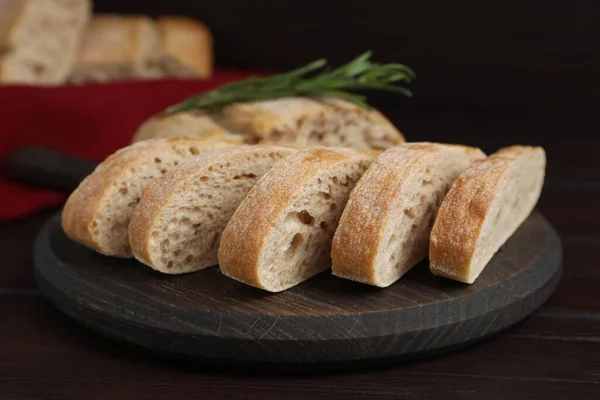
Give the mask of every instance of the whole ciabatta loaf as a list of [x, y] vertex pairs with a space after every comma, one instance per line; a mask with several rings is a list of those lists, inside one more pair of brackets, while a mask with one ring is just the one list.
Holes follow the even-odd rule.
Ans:
[[[404, 137], [382, 114], [375, 110], [368, 111], [353, 104], [342, 100], [330, 98], [313, 99], [296, 97], [234, 104], [225, 107], [220, 111], [209, 114], [202, 112], [197, 114], [189, 113], [188, 123], [191, 128], [193, 119], [197, 117], [199, 129], [195, 130], [200, 133], [205, 125], [210, 130], [215, 129], [205, 121], [209, 119], [229, 132], [247, 136], [249, 141], [258, 142], [264, 141], [277, 144], [296, 147], [339, 146], [360, 149], [386, 149], [404, 142]], [[172, 128], [165, 122], [161, 129], [157, 129], [152, 132], [153, 137], [172, 136]], [[179, 117], [175, 114], [164, 119]]]
[[206, 151], [231, 145], [230, 143], [214, 140], [207, 140], [188, 138], [176, 138], [172, 139], [155, 139], [142, 142], [120, 149], [98, 165], [94, 172], [84, 179], [75, 191], [71, 194], [66, 203], [62, 215], [62, 225], [65, 232], [72, 240], [106, 255], [121, 257], [132, 257], [127, 229], [134, 208], [140, 199], [144, 189], [153, 179], [165, 173], [171, 168], [187, 158], [196, 156]]
[[234, 213], [223, 234], [219, 251], [219, 265], [224, 274], [241, 282], [272, 292], [282, 291], [300, 283], [329, 267], [331, 242], [340, 217], [352, 188], [374, 159], [369, 153], [341, 148], [316, 148], [298, 152], [279, 162], [255, 185]]
[[281, 147], [256, 145], [217, 150], [180, 164], [148, 187], [134, 212], [129, 228], [130, 243], [136, 258], [143, 263], [160, 272], [171, 274], [180, 274], [198, 270], [217, 264], [217, 250], [222, 232], [234, 211], [258, 179], [270, 169], [275, 162], [294, 152], [296, 150]]
[[0, 83], [49, 84], [61, 84], [65, 81], [74, 62], [76, 53], [91, 12], [91, 0], [0, 0]]
[[388, 287], [416, 264], [427, 256], [429, 245], [429, 236], [439, 207], [445, 195], [456, 178], [475, 161], [485, 158], [485, 154], [477, 148], [462, 146], [431, 143], [408, 143], [388, 150], [376, 159], [353, 190], [334, 237], [331, 255], [333, 260], [332, 273], [337, 276], [381, 287]]
[[546, 156], [542, 147], [512, 146], [500, 150], [484, 160], [477, 163], [462, 174], [453, 185], [442, 204], [431, 234], [430, 253], [430, 269], [435, 274], [466, 283], [473, 283], [496, 252], [517, 229], [530, 214], [538, 200], [541, 193], [545, 175]]
[[247, 142], [246, 137], [242, 135], [231, 133], [216, 120], [209, 115], [197, 113], [183, 112], [169, 116], [154, 116], [143, 123], [137, 130], [132, 139], [133, 143], [143, 140], [154, 138], [178, 137], [217, 138], [223, 138]]

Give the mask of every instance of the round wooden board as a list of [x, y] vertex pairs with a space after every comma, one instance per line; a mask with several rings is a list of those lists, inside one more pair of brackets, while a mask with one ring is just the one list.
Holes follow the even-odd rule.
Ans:
[[69, 240], [60, 228], [60, 215], [54, 216], [39, 235], [34, 252], [36, 278], [42, 291], [62, 311], [100, 334], [123, 343], [144, 348], [160, 355], [185, 359], [217, 366], [270, 369], [346, 369], [421, 358], [466, 345], [502, 330], [524, 318], [545, 302], [560, 280], [562, 254], [561, 243], [554, 229], [539, 213], [535, 211], [495, 256], [474, 285], [468, 285], [433, 276], [425, 262], [418, 265], [400, 280], [388, 288], [380, 289], [336, 278], [326, 272], [288, 291], [273, 295], [241, 284], [222, 275], [216, 267], [178, 277], [162, 275], [132, 260], [114, 259], [100, 255]]

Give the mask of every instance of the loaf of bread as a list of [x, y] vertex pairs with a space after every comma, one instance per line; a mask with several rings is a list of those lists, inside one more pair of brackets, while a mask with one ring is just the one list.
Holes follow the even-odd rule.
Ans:
[[431, 271], [435, 274], [469, 284], [474, 283], [492, 257], [530, 214], [538, 200], [542, 189], [545, 173], [546, 158], [544, 150], [540, 147], [512, 146], [500, 150], [463, 172], [450, 189], [441, 206], [432, 231], [429, 254]]
[[219, 124], [217, 120], [206, 114], [200, 113], [184, 112], [165, 117], [161, 116], [154, 116], [143, 123], [136, 131], [132, 139], [133, 143], [148, 139], [157, 138], [184, 137], [206, 138], [210, 137], [217, 138], [225, 138], [229, 140], [237, 140], [241, 142], [246, 142], [247, 137], [243, 135], [232, 133], [224, 127]]
[[145, 16], [95, 15], [87, 28], [72, 72], [68, 80], [73, 83], [96, 82], [104, 82], [137, 78], [149, 78], [153, 75], [152, 64], [156, 60], [159, 40], [157, 31], [152, 20]]
[[0, 83], [41, 84], [48, 85], [61, 84], [65, 82], [72, 66], [86, 25], [90, 17], [91, 9], [90, 0], [0, 0]]
[[268, 171], [275, 162], [296, 151], [282, 146], [256, 146], [241, 146], [230, 149], [216, 150], [182, 163], [151, 184], [144, 193], [140, 202], [135, 209], [129, 227], [129, 239], [135, 257], [141, 262], [158, 271], [169, 274], [180, 274], [199, 270], [217, 264], [217, 251], [222, 232], [234, 211], [258, 179]]
[[71, 194], [66, 203], [62, 215], [62, 225], [65, 232], [72, 240], [106, 255], [127, 258], [132, 256], [128, 238], [128, 226], [134, 209], [141, 197], [143, 190], [153, 179], [163, 174], [186, 158], [196, 156], [208, 150], [230, 146], [230, 143], [217, 140], [188, 138], [174, 138], [172, 139], [156, 139], [144, 141], [119, 150], [99, 164], [93, 173], [84, 179], [75, 191]]
[[211, 32], [204, 24], [191, 18], [169, 16], [159, 18], [156, 23], [159, 40], [159, 50], [158, 61], [156, 65], [156, 75], [160, 77], [211, 77], [213, 68], [213, 42]]
[[[294, 97], [229, 105], [214, 114], [200, 113], [187, 113], [187, 126], [191, 129], [196, 118], [198, 128], [194, 129], [196, 135], [202, 135], [204, 128], [211, 130], [215, 128], [206, 122], [208, 118], [229, 132], [245, 135], [251, 142], [266, 142], [293, 147], [304, 148], [321, 146], [342, 147], [350, 147], [358, 149], [385, 149], [404, 143], [404, 137], [382, 114], [374, 110], [368, 111], [346, 101], [335, 99], [314, 99]], [[173, 135], [173, 129], [165, 120], [178, 118], [178, 113], [164, 118], [160, 129], [152, 130], [151, 137], [167, 137]], [[136, 134], [134, 140], [151, 135], [147, 132]], [[145, 130], [143, 125], [139, 130]]]
[[250, 191], [233, 215], [223, 233], [218, 255], [219, 266], [224, 274], [241, 282], [272, 292], [283, 291], [329, 268], [330, 260], [331, 241], [340, 217], [352, 189], [374, 158], [367, 153], [343, 148], [315, 148], [298, 152], [277, 163]]
[[332, 273], [336, 276], [380, 287], [388, 287], [427, 256], [429, 247], [429, 236], [439, 207], [445, 195], [456, 178], [474, 162], [486, 156], [481, 150], [471, 147], [430, 143], [408, 143], [388, 150], [377, 158], [360, 180], [352, 192], [333, 239], [332, 252]]
[[101, 82], [136, 79], [147, 79], [167, 77], [209, 77], [212, 72], [212, 40], [209, 30], [200, 22], [181, 17], [164, 17], [155, 22], [147, 16], [131, 16], [105, 14], [94, 16], [85, 33], [83, 42], [78, 54], [76, 62], [69, 79], [71, 83]]

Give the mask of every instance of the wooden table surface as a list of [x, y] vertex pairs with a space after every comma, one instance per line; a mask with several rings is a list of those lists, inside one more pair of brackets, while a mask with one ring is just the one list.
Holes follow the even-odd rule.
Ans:
[[564, 245], [564, 275], [558, 288], [547, 304], [526, 320], [507, 331], [475, 346], [432, 359], [379, 369], [339, 373], [309, 374], [240, 373], [202, 369], [155, 358], [114, 344], [83, 328], [57, 311], [38, 291], [32, 275], [32, 240], [50, 213], [44, 213], [0, 226], [0, 389], [0, 399], [221, 399], [369, 399], [392, 398], [425, 399], [559, 399], [600, 398], [600, 205], [600, 140], [594, 115], [579, 111], [539, 110], [528, 112], [516, 109], [489, 110], [422, 108], [399, 112], [388, 106], [386, 111], [411, 141], [422, 140], [458, 142], [479, 146], [487, 152], [515, 143], [543, 145], [548, 155], [547, 177], [539, 208], [557, 228]]

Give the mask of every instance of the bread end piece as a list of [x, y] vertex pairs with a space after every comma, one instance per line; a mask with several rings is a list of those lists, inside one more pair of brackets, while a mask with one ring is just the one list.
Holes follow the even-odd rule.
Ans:
[[512, 146], [501, 149], [486, 159], [477, 163], [462, 174], [453, 185], [442, 204], [431, 233], [429, 256], [431, 273], [468, 284], [474, 283], [492, 257], [525, 220], [529, 216], [540, 196], [545, 176], [546, 156], [544, 148], [531, 146]]

